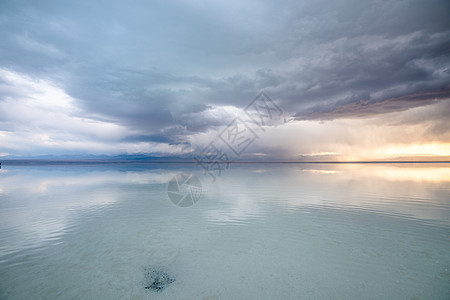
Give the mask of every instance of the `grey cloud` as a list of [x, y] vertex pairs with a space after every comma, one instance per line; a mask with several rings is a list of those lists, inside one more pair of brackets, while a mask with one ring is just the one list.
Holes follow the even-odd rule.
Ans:
[[[368, 96], [359, 96], [354, 99], [348, 100], [337, 105], [317, 107], [317, 106], [310, 110], [303, 118], [298, 118], [303, 120], [314, 119], [320, 119], [324, 120], [329, 119], [333, 119], [345, 117], [366, 117], [386, 113], [405, 110], [416, 107], [434, 104], [439, 101], [450, 99], [450, 90], [443, 90], [445, 91], [423, 93], [404, 96], [403, 97], [388, 99], [376, 102], [370, 101]], [[359, 99], [366, 99], [364, 100], [357, 100]]]
[[174, 144], [175, 142], [167, 137], [163, 135], [159, 135], [155, 134], [156, 135], [149, 135], [129, 136], [125, 137], [127, 138], [122, 139], [122, 141], [127, 142], [154, 142], [161, 143]]
[[[450, 46], [450, 33], [433, 36], [428, 36], [421, 31], [391, 40], [383, 37], [378, 48], [375, 42], [367, 42], [367, 36], [353, 41], [348, 41], [348, 45], [343, 45], [328, 56], [329, 60], [321, 66], [317, 66], [309, 75], [313, 75], [310, 79], [303, 75], [299, 75], [299, 82], [306, 82], [304, 86], [293, 91], [311, 103], [309, 108], [297, 111], [297, 118], [309, 118], [311, 113], [332, 113], [336, 108], [350, 103], [362, 101], [381, 102], [390, 99], [414, 94], [445, 90], [449, 88], [449, 78], [448, 69], [450, 65], [450, 57], [444, 50]], [[291, 103], [296, 104], [295, 95], [291, 95]], [[328, 110], [322, 110], [329, 106]]]

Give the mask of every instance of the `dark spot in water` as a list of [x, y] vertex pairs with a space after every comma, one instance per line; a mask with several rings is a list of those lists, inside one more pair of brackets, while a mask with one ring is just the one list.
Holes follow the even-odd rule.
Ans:
[[154, 290], [152, 291], [160, 292], [169, 285], [175, 281], [175, 279], [170, 276], [170, 275], [159, 268], [147, 268], [149, 269], [145, 269], [145, 289]]

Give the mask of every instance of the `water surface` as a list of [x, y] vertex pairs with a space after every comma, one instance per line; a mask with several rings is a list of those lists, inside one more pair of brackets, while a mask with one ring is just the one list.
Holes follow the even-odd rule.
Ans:
[[[0, 171], [0, 299], [448, 299], [450, 293], [450, 164], [233, 164], [214, 182], [193, 164], [129, 164], [115, 165], [4, 166]], [[181, 172], [191, 172], [201, 180], [202, 195], [196, 205], [181, 209], [169, 200], [167, 190], [169, 179]], [[154, 267], [162, 269], [176, 280], [159, 292], [145, 289], [145, 269]]]

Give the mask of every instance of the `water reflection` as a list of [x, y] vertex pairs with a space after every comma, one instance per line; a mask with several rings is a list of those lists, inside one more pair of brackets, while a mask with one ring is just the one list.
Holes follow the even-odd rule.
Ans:
[[50, 243], [54, 242], [76, 224], [79, 213], [100, 210], [107, 206], [113, 205], [121, 199], [126, 199], [127, 191], [126, 186], [149, 186], [157, 184], [165, 184], [175, 173], [174, 171], [157, 169], [134, 171], [119, 170], [100, 168], [83, 168], [74, 166], [69, 168], [55, 167], [12, 167], [8, 170], [2, 170], [0, 181], [0, 256], [27, 248], [36, 247], [44, 243]]
[[56, 239], [72, 226], [78, 212], [98, 210], [128, 198], [131, 189], [140, 194], [136, 197], [146, 198], [153, 193], [152, 186], [159, 186], [159, 199], [166, 201], [165, 185], [182, 168], [196, 173], [203, 183], [203, 196], [198, 204], [206, 220], [211, 223], [240, 225], [267, 217], [275, 209], [285, 213], [291, 213], [300, 209], [330, 207], [356, 211], [360, 210], [440, 222], [448, 225], [450, 221], [450, 194], [448, 186], [450, 179], [450, 165], [446, 164], [240, 164], [235, 164], [213, 183], [193, 166], [150, 166], [90, 167], [9, 167], [1, 170], [0, 179], [0, 235], [1, 240], [0, 255]]
[[213, 221], [241, 220], [258, 217], [276, 207], [285, 211], [294, 210], [310, 207], [333, 207], [338, 209], [363, 210], [379, 213], [390, 214], [406, 217], [450, 223], [450, 192], [448, 185], [450, 178], [450, 164], [281, 164], [260, 166], [251, 164], [235, 165], [215, 183], [207, 186], [211, 199], [217, 199], [221, 204], [220, 209], [215, 207], [208, 211], [208, 217]]
[[[417, 297], [425, 299], [439, 299], [448, 292], [450, 205], [449, 164], [399, 164], [392, 165], [370, 164], [234, 164], [214, 182], [193, 164], [151, 166], [147, 165], [72, 166], [6, 167], [0, 177], [0, 298], [28, 299], [33, 298], [76, 298], [82, 295], [94, 299], [147, 298], [151, 296], [141, 283], [143, 266], [162, 265], [171, 269], [177, 280], [159, 296], [163, 299], [196, 299], [208, 296], [231, 298], [286, 299], [298, 296], [314, 299], [330, 299], [339, 294], [342, 298], [407, 299]], [[202, 181], [203, 195], [199, 202], [188, 208], [177, 207], [167, 197], [167, 183], [177, 172], [192, 172]]]

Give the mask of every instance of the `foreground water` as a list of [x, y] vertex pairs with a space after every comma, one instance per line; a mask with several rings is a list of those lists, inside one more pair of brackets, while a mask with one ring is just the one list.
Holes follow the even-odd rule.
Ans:
[[[68, 166], [4, 166], [0, 173], [0, 299], [450, 299], [450, 164], [233, 164], [214, 182], [193, 164], [129, 165]], [[202, 195], [197, 203], [188, 208], [178, 207], [168, 199], [168, 181], [181, 171], [195, 174], [202, 183]], [[146, 289], [148, 269], [163, 270], [172, 280], [161, 290]]]

